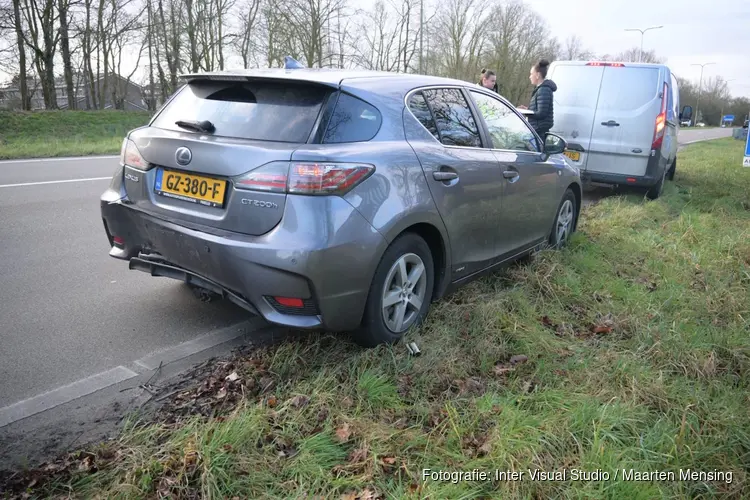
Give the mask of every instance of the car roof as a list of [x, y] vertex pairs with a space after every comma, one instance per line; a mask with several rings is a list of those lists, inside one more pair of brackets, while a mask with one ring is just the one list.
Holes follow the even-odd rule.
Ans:
[[335, 87], [345, 84], [352, 87], [357, 87], [357, 80], [367, 80], [369, 88], [381, 86], [385, 89], [394, 90], [399, 87], [403, 89], [413, 88], [417, 82], [418, 86], [445, 85], [471, 86], [476, 84], [461, 80], [417, 74], [380, 71], [331, 69], [323, 68], [307, 68], [291, 69], [272, 68], [268, 69], [244, 69], [184, 74], [180, 78], [188, 82], [199, 80], [280, 80], [315, 83]]

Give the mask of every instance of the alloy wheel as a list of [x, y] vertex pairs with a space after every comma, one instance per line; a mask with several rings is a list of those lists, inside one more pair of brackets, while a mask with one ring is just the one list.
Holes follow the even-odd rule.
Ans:
[[412, 252], [398, 258], [387, 274], [381, 300], [383, 320], [388, 329], [395, 333], [400, 333], [406, 330], [415, 322], [419, 315], [426, 296], [427, 286], [427, 275], [424, 263], [420, 257]]

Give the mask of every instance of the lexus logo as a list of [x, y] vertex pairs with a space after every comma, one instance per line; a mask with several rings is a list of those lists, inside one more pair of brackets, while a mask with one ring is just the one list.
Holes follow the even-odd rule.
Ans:
[[181, 147], [176, 150], [175, 157], [177, 163], [183, 166], [187, 165], [191, 162], [192, 158], [192, 154], [190, 150], [186, 147]]

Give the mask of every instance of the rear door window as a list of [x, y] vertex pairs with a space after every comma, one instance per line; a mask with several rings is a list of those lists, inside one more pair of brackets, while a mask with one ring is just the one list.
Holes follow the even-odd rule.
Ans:
[[423, 92], [432, 109], [441, 141], [444, 145], [482, 148], [481, 140], [477, 125], [470, 108], [460, 89], [454, 88], [445, 88], [443, 89], [430, 89]]
[[597, 100], [604, 67], [598, 66], [568, 65], [562, 64], [554, 68], [553, 73], [550, 77], [557, 85], [558, 89], [553, 95], [555, 106], [572, 107], [590, 109], [595, 109], [597, 105]]
[[615, 67], [609, 66], [605, 67], [599, 99], [599, 108], [614, 111], [628, 111], [635, 110], [647, 104], [656, 98], [657, 94], [661, 89], [659, 83], [659, 68], [631, 67]]
[[254, 140], [299, 143], [307, 141], [329, 90], [323, 87], [296, 83], [236, 82], [207, 81], [190, 83], [183, 88], [157, 117], [151, 126], [164, 129], [191, 132], [176, 125], [175, 121], [210, 121], [216, 129], [212, 135]]
[[373, 106], [349, 94], [341, 93], [339, 97], [334, 111], [329, 122], [323, 141], [325, 143], [344, 143], [368, 141], [376, 135], [380, 127], [382, 120], [380, 112]]
[[417, 119], [439, 142], [440, 140], [440, 136], [438, 132], [436, 124], [428, 105], [422, 92], [416, 92], [410, 98], [408, 104], [410, 110]]

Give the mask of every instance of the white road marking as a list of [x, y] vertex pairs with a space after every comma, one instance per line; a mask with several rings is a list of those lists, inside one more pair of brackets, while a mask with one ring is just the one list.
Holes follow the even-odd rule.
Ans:
[[86, 178], [62, 180], [50, 181], [32, 182], [24, 183], [10, 184], [0, 185], [0, 188], [17, 187], [28, 186], [43, 185], [64, 183], [83, 182], [87, 181], [108, 180], [112, 180], [112, 175], [107, 177]]
[[58, 388], [18, 402], [0, 409], [0, 428], [14, 422], [87, 395], [110, 386], [138, 376], [137, 373], [123, 366], [118, 366], [112, 369], [96, 374]]
[[113, 159], [119, 158], [119, 155], [108, 155], [106, 156], [95, 156], [73, 157], [58, 157], [33, 159], [11, 160], [6, 160], [0, 161], [0, 165], [23, 163], [40, 163], [64, 161], [85, 161], [90, 160]]

